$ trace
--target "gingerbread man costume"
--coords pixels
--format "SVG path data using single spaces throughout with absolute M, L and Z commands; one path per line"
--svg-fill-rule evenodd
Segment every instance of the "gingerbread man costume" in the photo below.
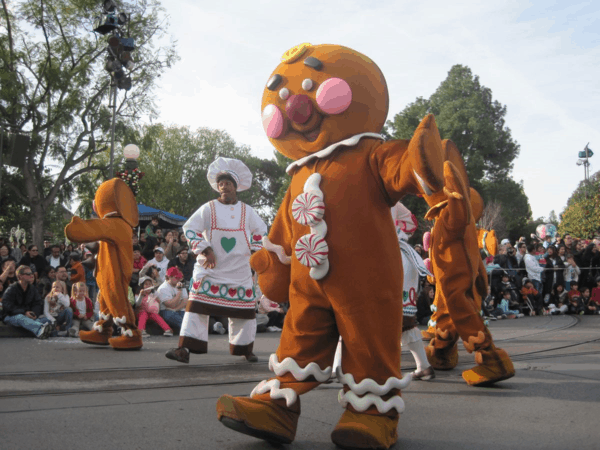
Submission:
M 445 160 L 444 169 L 445 185 L 443 191 L 424 197 L 431 208 L 425 218 L 435 221 L 431 236 L 430 258 L 436 285 L 435 310 L 432 317 L 435 327 L 434 336 L 426 350 L 429 361 L 434 368 L 440 370 L 452 370 L 458 363 L 457 341 L 460 336 L 468 353 L 475 352 L 476 367 L 463 372 L 462 376 L 469 385 L 486 386 L 514 376 L 514 367 L 507 353 L 494 345 L 492 337 L 481 317 L 481 300 L 487 293 L 487 275 L 480 255 L 473 205 L 478 218 L 482 212 L 482 202 L 478 192 L 468 187 L 466 171 L 457 149 L 451 141 L 444 141 Z
M 87 243 L 100 241 L 96 268 L 96 278 L 100 292 L 98 298 L 100 309 L 100 319 L 93 325 L 93 330 L 80 332 L 80 340 L 88 344 L 109 345 L 118 350 L 136 350 L 142 347 L 141 333 L 136 326 L 134 313 L 128 299 L 128 288 L 133 269 L 132 228 L 138 225 L 138 212 L 136 200 L 130 187 L 119 178 L 113 178 L 101 184 L 96 193 L 94 203 L 94 209 L 100 219 L 83 220 L 75 215 L 65 229 L 65 235 L 72 241 L 79 243 Z M 122 333 L 119 337 L 111 338 L 113 322 L 120 326 Z
M 397 439 L 398 417 L 405 407 L 399 391 L 409 383 L 410 375 L 403 378 L 400 371 L 400 337 L 402 329 L 402 261 L 390 208 L 406 194 L 430 194 L 443 188 L 442 153 L 441 142 L 433 116 L 426 116 L 411 140 L 385 141 L 379 133 L 384 125 L 388 110 L 388 93 L 384 77 L 377 65 L 366 56 L 343 46 L 302 44 L 287 52 L 267 83 L 262 102 L 263 125 L 271 142 L 279 152 L 296 161 L 287 168 L 292 180 L 263 248 L 250 259 L 262 291 L 272 301 L 290 303 L 278 351 L 271 356 L 269 365 L 277 377 L 261 382 L 253 391 L 250 398 L 222 396 L 217 403 L 217 416 L 225 426 L 256 437 L 287 444 L 294 439 L 300 410 L 300 396 L 330 378 L 338 337 L 343 336 L 342 367 L 337 375 L 344 388 L 339 394 L 339 403 L 346 409 L 332 434 L 333 443 L 348 448 L 389 448 Z

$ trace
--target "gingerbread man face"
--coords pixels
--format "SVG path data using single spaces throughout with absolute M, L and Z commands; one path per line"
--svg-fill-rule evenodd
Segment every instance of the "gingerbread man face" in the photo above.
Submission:
M 349 48 L 336 45 L 318 45 L 302 44 L 287 51 L 266 84 L 262 100 L 262 123 L 268 138 L 279 152 L 294 160 L 304 157 L 357 134 L 365 132 L 380 132 L 384 125 L 388 113 L 389 101 L 387 86 L 383 75 L 377 65 L 367 57 Z
M 104 218 L 108 216 L 117 216 L 123 218 L 130 226 L 134 227 L 138 225 L 139 216 L 135 197 L 127 184 L 119 178 L 113 178 L 101 184 L 96 192 L 93 205 L 93 209 L 100 218 Z

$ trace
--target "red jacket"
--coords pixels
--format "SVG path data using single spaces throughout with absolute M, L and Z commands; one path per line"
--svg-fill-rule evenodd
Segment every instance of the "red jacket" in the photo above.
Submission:
M 92 301 L 87 297 L 85 298 L 86 306 L 86 310 L 85 319 L 88 320 L 92 318 L 94 313 Z M 78 317 L 80 313 L 77 308 L 77 303 L 75 299 L 71 297 L 70 304 L 73 311 L 73 318 L 78 318 Z

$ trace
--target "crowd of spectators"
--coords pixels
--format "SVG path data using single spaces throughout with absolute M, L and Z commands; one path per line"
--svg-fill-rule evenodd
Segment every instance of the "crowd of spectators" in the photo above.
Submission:
M 25 247 L 0 243 L 0 314 L 4 323 L 25 328 L 41 339 L 53 336 L 77 337 L 80 330 L 90 330 L 99 314 L 98 289 L 93 273 L 94 256 L 86 246 L 73 247 L 73 245 L 55 244 L 45 241 L 42 255 L 35 244 Z M 147 324 L 154 323 L 162 329 L 165 336 L 172 336 L 180 330 L 188 298 L 188 290 L 193 274 L 196 259 L 189 249 L 184 235 L 178 229 L 164 230 L 158 226 L 158 218 L 154 218 L 144 230 L 133 230 L 133 272 L 130 284 L 129 300 L 138 318 L 138 325 L 144 337 L 148 335 Z M 281 331 L 287 309 L 264 298 L 256 282 L 258 331 Z M 220 317 L 210 317 L 210 333 L 223 334 L 228 331 L 228 320 Z

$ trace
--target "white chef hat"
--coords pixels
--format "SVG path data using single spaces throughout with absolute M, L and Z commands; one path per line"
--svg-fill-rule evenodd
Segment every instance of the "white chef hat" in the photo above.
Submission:
M 217 180 L 221 174 L 226 174 L 233 178 L 237 186 L 236 191 L 243 191 L 251 188 L 252 178 L 252 174 L 246 165 L 241 161 L 236 159 L 221 157 L 219 157 L 208 167 L 207 178 L 212 188 L 218 192 L 218 185 Z

